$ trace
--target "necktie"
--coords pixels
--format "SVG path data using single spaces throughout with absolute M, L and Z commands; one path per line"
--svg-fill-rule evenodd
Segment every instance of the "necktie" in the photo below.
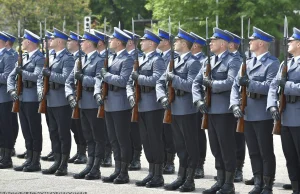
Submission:
M 84 63 L 86 63 L 88 57 L 89 56 L 85 55 Z
M 29 58 L 29 54 L 27 52 L 26 57 L 27 62 Z
M 180 62 L 181 58 L 182 57 L 178 56 L 178 64 Z
M 293 57 L 291 62 L 290 67 L 292 67 L 295 61 L 294 57 Z
M 161 55 L 162 58 L 163 56 L 163 52 L 159 55 Z
M 53 54 L 53 59 L 57 58 L 56 57 L 56 53 Z
M 113 55 L 113 60 L 116 58 L 117 54 L 115 52 Z
M 257 58 L 255 56 L 254 59 L 253 66 L 256 64 L 257 60 Z
M 218 55 L 216 55 L 215 58 L 215 65 L 218 61 Z
M 145 60 L 146 56 L 147 55 L 143 55 L 143 60 Z

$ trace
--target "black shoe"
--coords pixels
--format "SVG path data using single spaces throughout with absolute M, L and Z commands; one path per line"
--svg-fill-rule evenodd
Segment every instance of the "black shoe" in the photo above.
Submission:
M 23 159 L 27 157 L 26 154 L 26 150 L 25 152 L 21 154 L 17 154 L 17 156 L 16 154 L 17 158 Z
M 62 157 L 61 162 L 61 163 L 59 167 L 55 173 L 55 176 L 64 176 L 68 174 L 68 163 L 69 155 L 63 154 L 62 153 L 61 159 Z
M 114 179 L 113 183 L 116 184 L 124 184 L 129 182 L 128 168 L 129 164 L 130 163 L 122 162 L 121 163 L 121 169 L 120 174 L 116 177 L 118 178 Z
M 33 151 L 33 154 L 31 162 L 29 165 L 24 167 L 23 170 L 25 172 L 34 172 L 41 171 L 40 156 L 40 152 Z
M 217 190 L 218 192 L 224 184 L 225 182 L 225 172 L 222 170 L 217 170 L 217 182 L 209 189 L 203 191 L 203 194 L 216 194 Z
M 297 181 L 291 181 L 292 191 L 293 189 L 293 194 L 299 194 L 299 182 Z
M 48 161 L 55 161 L 54 156 L 54 154 L 53 154 L 49 156 L 47 160 Z
M 263 176 L 264 186 L 263 190 L 262 190 L 261 194 L 271 194 L 273 193 L 272 190 L 273 192 L 272 187 L 273 189 L 274 178 L 272 177 L 267 176 Z
M 155 165 L 153 163 L 149 163 L 149 172 L 147 176 L 142 180 L 140 181 L 138 181 L 134 184 L 137 186 L 146 186 L 146 182 L 147 183 L 153 178 L 155 169 Z
M 52 152 L 48 153 L 49 154 L 45 156 L 41 156 L 41 160 L 45 161 L 49 161 L 48 160 L 49 157 L 54 155 L 55 154 L 51 151 Z
M 175 172 L 175 168 L 174 164 L 175 154 L 170 153 L 166 153 L 166 160 L 165 165 L 163 170 L 163 174 L 174 174 Z
M 113 179 L 116 179 L 120 173 L 121 169 L 121 162 L 119 161 L 115 161 L 115 169 L 114 173 L 113 173 L 108 177 L 103 177 L 102 180 L 104 183 L 111 183 L 115 180 Z
M 148 188 L 152 188 L 161 187 L 164 185 L 164 179 L 162 175 L 163 171 L 163 164 L 155 164 L 154 176 L 153 177 L 150 181 L 146 183 L 146 187 Z
M 292 185 L 290 184 L 284 184 L 282 187 L 286 190 L 292 190 Z
M 93 166 L 94 162 L 94 157 L 88 157 L 87 165 L 86 165 L 85 169 L 84 169 L 80 172 L 78 174 L 74 174 L 73 177 L 73 178 L 78 179 L 84 179 L 86 175 L 90 172 Z
M 183 185 L 179 188 L 180 192 L 190 192 L 195 190 L 195 185 L 194 181 L 195 173 L 195 169 L 192 168 L 188 168 L 187 171 L 187 176 L 186 180 Z
M 251 178 L 251 179 L 244 181 L 245 185 L 254 185 L 254 177 Z
M 5 153 L 5 148 L 0 148 L 0 163 L 4 157 Z
M 254 188 L 248 193 L 251 194 L 260 194 L 262 192 L 263 188 L 262 189 L 263 185 L 262 175 L 254 175 Z
M 179 167 L 177 179 L 171 183 L 164 186 L 164 189 L 167 190 L 177 190 L 179 187 L 183 185 L 186 179 L 186 169 L 183 167 Z
M 29 166 L 32 160 L 33 151 L 31 150 L 27 150 L 26 153 L 27 157 L 24 163 L 20 166 L 18 166 L 14 167 L 14 170 L 17 171 L 23 171 L 23 169 L 27 166 Z
M 94 160 L 93 166 L 91 170 L 85 177 L 86 180 L 92 180 L 99 179 L 101 178 L 101 174 L 100 169 L 101 161 L 102 159 L 98 157 L 97 156 Z
M 235 194 L 235 190 L 234 183 L 235 172 L 230 172 L 226 171 L 225 176 L 225 182 L 224 184 L 219 191 L 216 192 L 216 194 Z
M 75 159 L 78 157 L 78 152 L 76 152 L 76 154 L 68 160 L 68 163 L 74 163 Z
M 86 151 L 86 146 L 84 145 L 78 145 L 78 152 L 77 150 L 78 155 L 74 162 L 74 164 L 86 164 L 87 160 Z
M 128 168 L 128 170 L 132 171 L 139 170 L 141 169 L 141 165 L 140 161 L 141 151 L 138 151 L 134 150 L 133 157 L 133 158 Z
M 105 153 L 105 157 L 101 164 L 101 167 L 111 167 L 112 165 L 112 159 L 111 152 L 110 152 L 106 154 Z
M 57 170 L 59 167 L 61 163 L 61 154 L 59 153 L 54 153 L 54 158 L 55 160 L 53 164 L 50 168 L 43 170 L 42 169 L 42 174 L 54 174 Z
M 12 149 L 9 149 L 5 148 L 4 153 L 5 151 L 4 156 L 0 163 L 0 169 L 6 169 L 11 168 L 13 167 L 12 162 L 11 155 Z
M 15 148 L 13 148 L 12 151 L 11 156 L 15 156 L 16 155 Z
M 195 170 L 195 177 L 193 178 L 197 179 L 204 178 L 204 171 L 203 166 L 198 166 Z
M 237 169 L 236 167 L 234 182 L 242 182 L 243 180 L 243 169 L 244 161 L 238 160 L 237 161 Z

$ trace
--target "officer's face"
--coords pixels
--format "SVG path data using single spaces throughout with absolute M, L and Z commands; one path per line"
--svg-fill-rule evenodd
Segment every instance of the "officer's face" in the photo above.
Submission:
M 250 40 L 249 45 L 250 43 L 250 51 L 254 52 L 258 50 L 259 48 L 260 40 L 258 39 L 252 39 L 254 40 Z
M 57 44 L 58 39 L 57 38 L 53 38 L 51 42 L 50 41 L 50 46 L 51 48 L 55 48 L 56 47 L 58 43 Z
M 78 44 L 77 41 L 73 40 L 69 40 L 67 43 L 67 46 L 68 50 L 72 50 L 76 48 L 77 44 Z
M 162 39 L 159 44 L 158 47 L 158 49 L 164 49 L 166 47 L 168 40 L 166 39 Z
M 82 51 L 86 53 L 90 47 L 91 45 L 90 46 L 91 42 L 87 40 L 83 40 L 81 43 L 81 47 Z
M 210 49 L 212 53 L 218 53 L 219 52 L 221 48 L 222 40 L 220 39 L 212 39 L 210 43 Z
M 145 39 L 143 40 L 142 40 L 140 44 L 141 45 L 141 49 L 144 53 L 145 52 L 149 51 L 152 46 L 152 41 Z
M 109 43 L 109 45 L 110 49 L 114 49 L 113 50 L 117 48 L 118 44 L 118 40 L 115 38 L 110 38 Z
M 295 52 L 299 52 L 300 48 L 300 41 L 296 40 L 291 40 L 290 42 L 289 40 L 288 47 L 288 52 L 292 54 L 297 53 Z
M 25 39 L 23 39 L 22 44 L 22 50 L 27 50 L 28 46 L 29 42 L 30 44 L 29 40 Z
M 178 52 L 181 52 L 182 48 L 182 44 L 183 44 L 181 40 L 182 39 L 176 39 L 176 41 L 174 43 L 174 50 Z

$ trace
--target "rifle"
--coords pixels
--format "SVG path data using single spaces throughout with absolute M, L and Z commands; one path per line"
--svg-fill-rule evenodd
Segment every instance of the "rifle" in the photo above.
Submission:
M 136 102 L 133 108 L 132 113 L 131 122 L 138 122 L 138 103 L 140 99 L 140 88 L 136 79 L 134 82 L 135 99 L 135 103 Z M 133 71 L 138 71 L 139 67 L 138 54 L 136 43 L 135 35 L 134 30 L 134 21 L 132 17 L 132 25 L 133 39 L 135 47 L 135 58 L 134 62 Z
M 171 19 L 169 15 L 169 40 L 171 48 L 170 55 L 171 59 L 170 57 L 169 70 L 169 72 L 173 72 L 174 66 L 174 54 L 173 41 L 173 37 L 171 33 Z M 172 81 L 168 81 L 167 86 L 168 90 L 167 92 L 168 100 L 170 104 L 174 101 L 175 97 L 175 91 L 173 87 L 172 86 Z M 170 108 L 165 110 L 164 114 L 163 123 L 170 124 L 172 123 L 171 106 Z
M 20 24 L 20 20 L 18 20 L 18 43 L 19 47 L 18 52 L 18 67 L 21 67 L 23 63 L 22 52 L 22 39 L 20 35 L 21 28 Z M 23 75 L 19 74 L 17 76 L 17 95 L 20 96 L 20 93 L 21 95 L 23 89 L 22 86 L 22 76 Z M 17 113 L 19 112 L 20 104 L 19 98 L 13 102 L 12 112 Z
M 279 107 L 280 119 L 278 120 L 274 120 L 273 132 L 272 133 L 276 135 L 280 135 L 281 133 L 281 119 L 284 108 L 285 110 L 286 102 L 286 98 L 284 92 L 284 88 L 281 88 L 280 86 L 279 97 Z M 284 62 L 282 67 L 281 78 L 282 79 L 287 79 L 287 69 L 288 47 L 288 25 L 287 18 L 285 15 L 284 24 L 284 39 L 283 43 L 284 49 Z
M 244 53 L 244 45 L 243 28 L 243 17 L 245 16 L 242 16 L 241 19 L 241 52 L 243 56 L 243 62 L 240 73 L 240 77 L 241 77 L 245 76 L 246 72 L 246 57 Z M 246 90 L 247 90 L 246 86 L 241 86 L 241 93 L 240 91 L 241 99 L 241 103 L 240 107 L 243 114 L 245 113 L 245 108 L 247 105 L 247 97 Z M 243 117 L 239 118 L 237 125 L 236 132 L 243 133 L 244 131 L 244 115 Z M 250 28 L 250 19 L 249 17 L 248 24 L 248 31 Z M 249 35 L 249 30 L 248 33 Z M 250 49 L 249 50 L 250 52 Z
M 43 79 L 43 98 L 39 105 L 38 113 L 46 113 L 47 109 L 47 107 L 46 96 L 49 90 L 49 76 L 44 76 Z M 44 64 L 44 68 L 49 68 L 49 52 L 48 43 L 48 39 L 46 35 L 46 19 L 45 21 L 45 27 L 44 34 L 45 32 L 46 52 L 46 56 Z M 40 34 L 42 45 L 42 50 L 44 46 L 43 46 L 42 29 L 42 25 L 40 22 Z
M 81 99 L 82 95 L 82 82 L 81 80 L 77 80 L 76 83 L 76 105 L 74 109 L 73 110 L 72 115 L 72 119 L 78 119 L 80 118 L 79 101 Z M 77 68 L 76 71 L 82 71 L 82 62 L 81 49 L 79 33 L 79 22 L 77 22 L 77 35 L 78 33 L 77 40 L 79 49 L 78 54 L 79 52 L 79 56 L 76 67 Z
M 105 57 L 104 64 L 103 68 L 108 69 L 108 37 L 106 35 L 106 18 L 105 16 L 104 23 L 104 34 L 105 52 Z M 103 101 L 105 100 L 108 94 L 108 84 L 106 82 L 102 81 L 101 90 L 101 97 Z M 99 106 L 97 116 L 97 118 L 104 118 L 105 116 L 104 102 L 103 104 Z
M 210 39 L 208 37 L 208 17 L 206 17 L 206 41 L 207 47 L 206 45 L 207 53 L 208 63 L 206 65 L 206 69 L 205 76 L 207 77 L 211 76 L 211 69 L 210 52 L 210 47 L 209 49 Z M 210 87 L 206 87 L 205 90 L 205 102 L 208 108 L 209 107 L 211 106 L 211 89 Z M 203 116 L 202 120 L 201 129 L 208 129 L 208 115 L 206 112 Z

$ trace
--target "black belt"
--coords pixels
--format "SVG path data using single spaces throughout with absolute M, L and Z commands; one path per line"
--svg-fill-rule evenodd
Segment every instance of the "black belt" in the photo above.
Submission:
M 175 95 L 178 96 L 183 96 L 187 93 L 185 91 L 181 90 L 176 90 L 175 88 Z
M 286 102 L 289 103 L 296 103 L 294 102 L 300 101 L 300 96 L 296 96 L 286 95 Z
M 49 82 L 49 88 L 53 90 L 57 90 L 61 87 L 65 87 L 63 86 L 65 85 L 54 82 Z
M 108 90 L 112 91 L 116 91 L 115 92 L 121 89 L 125 89 L 126 88 L 119 87 L 114 85 L 108 84 Z
M 88 92 L 94 92 L 94 87 L 83 87 L 83 91 L 84 90 Z
M 247 92 L 247 96 L 250 98 L 255 99 L 259 99 L 266 96 L 266 95 L 259 94 L 257 93 Z
M 30 81 L 26 80 L 24 81 L 23 82 L 23 87 L 26 88 L 31 88 L 35 86 L 36 84 L 37 83 Z
M 144 93 L 148 93 L 155 89 L 154 87 L 146 86 L 140 86 L 141 92 Z

